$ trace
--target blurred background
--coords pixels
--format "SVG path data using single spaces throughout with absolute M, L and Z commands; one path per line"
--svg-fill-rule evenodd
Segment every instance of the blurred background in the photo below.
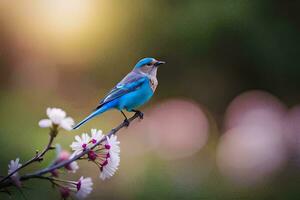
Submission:
M 100 98 L 128 73 L 138 60 L 144 57 L 154 57 L 168 62 L 158 72 L 159 85 L 154 98 L 143 108 L 145 119 L 120 132 L 121 150 L 121 163 L 118 173 L 105 183 L 99 179 L 97 167 L 87 162 L 80 162 L 80 171 L 75 175 L 68 175 L 72 179 L 83 176 L 93 176 L 94 190 L 89 199 L 229 199 L 299 199 L 300 173 L 300 111 L 299 78 L 300 26 L 299 1 L 267 0 L 185 0 L 154 0 L 148 1 L 130 0 L 74 0 L 4 1 L 0 1 L 0 117 L 1 121 L 0 136 L 0 175 L 6 174 L 9 160 L 20 156 L 22 163 L 46 144 L 48 136 L 47 130 L 38 128 L 38 121 L 46 116 L 46 107 L 61 107 L 78 122 L 96 106 Z M 62 131 L 55 141 L 68 149 L 75 135 L 89 131 L 92 127 L 108 131 L 123 120 L 119 112 L 111 111 L 93 120 L 78 131 L 68 132 Z M 59 199 L 59 195 L 48 182 L 34 180 L 26 182 L 23 192 L 27 199 Z M 47 165 L 54 155 L 50 154 L 46 162 L 34 165 L 20 172 L 25 173 Z M 11 199 L 24 199 L 19 192 L 15 191 Z M 8 199 L 7 194 L 0 194 L 0 199 Z

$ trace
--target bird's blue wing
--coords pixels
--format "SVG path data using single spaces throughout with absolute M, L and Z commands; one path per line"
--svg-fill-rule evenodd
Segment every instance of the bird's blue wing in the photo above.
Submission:
M 149 81 L 148 77 L 142 74 L 133 72 L 130 72 L 126 77 L 109 92 L 105 97 L 105 98 L 100 101 L 100 103 L 96 109 L 87 117 L 76 125 L 73 129 L 77 129 L 82 125 L 93 118 L 94 117 L 104 112 L 110 108 L 109 102 L 110 102 L 124 95 L 134 91 L 141 87 L 144 82 Z
M 96 108 L 102 107 L 103 105 L 116 99 L 139 88 L 145 81 L 149 81 L 147 77 L 141 74 L 136 74 L 138 73 L 131 72 L 119 83 L 101 100 L 99 106 Z

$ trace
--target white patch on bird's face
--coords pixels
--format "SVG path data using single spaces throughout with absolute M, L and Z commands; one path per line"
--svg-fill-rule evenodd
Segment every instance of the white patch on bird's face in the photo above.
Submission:
M 158 85 L 158 81 L 156 75 L 157 77 L 157 66 L 151 65 L 145 65 L 137 69 L 135 69 L 136 72 L 144 75 L 148 77 L 150 82 L 150 85 L 153 92 L 155 92 L 156 89 Z
M 140 71 L 145 74 L 149 74 L 151 71 L 153 67 L 152 65 L 142 65 L 144 66 L 140 67 Z
M 149 77 L 152 76 L 156 76 L 157 72 L 157 66 L 151 65 L 145 65 L 141 67 L 133 70 L 137 73 L 139 73 Z

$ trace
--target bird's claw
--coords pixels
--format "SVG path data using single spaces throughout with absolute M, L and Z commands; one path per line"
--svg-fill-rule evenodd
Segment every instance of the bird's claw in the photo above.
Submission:
M 142 111 L 138 111 L 136 112 L 140 119 L 143 119 L 144 117 L 144 113 L 140 112 Z
M 125 127 L 128 127 L 130 124 L 129 120 L 127 119 L 125 119 L 124 122 Z

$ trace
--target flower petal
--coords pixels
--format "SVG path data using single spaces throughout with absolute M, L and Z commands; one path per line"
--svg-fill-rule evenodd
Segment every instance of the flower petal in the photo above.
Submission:
M 63 119 L 60 124 L 60 126 L 64 129 L 69 131 L 72 130 L 73 124 L 74 126 L 74 120 L 70 117 L 66 117 L 68 118 Z
M 47 114 L 50 119 L 51 119 L 53 123 L 59 125 L 66 116 L 66 112 L 59 108 L 48 108 L 47 110 Z
M 101 140 L 104 136 L 102 133 L 102 130 L 92 129 L 91 130 L 91 140 L 94 144 L 95 143 Z
M 47 128 L 52 126 L 52 121 L 49 119 L 43 119 L 39 121 L 39 126 L 42 128 Z
M 85 198 L 92 192 L 93 188 L 92 189 L 93 184 L 92 179 L 89 177 L 85 178 L 81 177 L 79 180 L 80 186 L 76 194 L 76 197 L 80 199 L 84 199 Z
M 79 168 L 79 166 L 77 162 L 75 161 L 71 163 L 70 162 L 69 169 L 70 167 L 70 172 L 75 173 L 76 173 L 76 172 Z

